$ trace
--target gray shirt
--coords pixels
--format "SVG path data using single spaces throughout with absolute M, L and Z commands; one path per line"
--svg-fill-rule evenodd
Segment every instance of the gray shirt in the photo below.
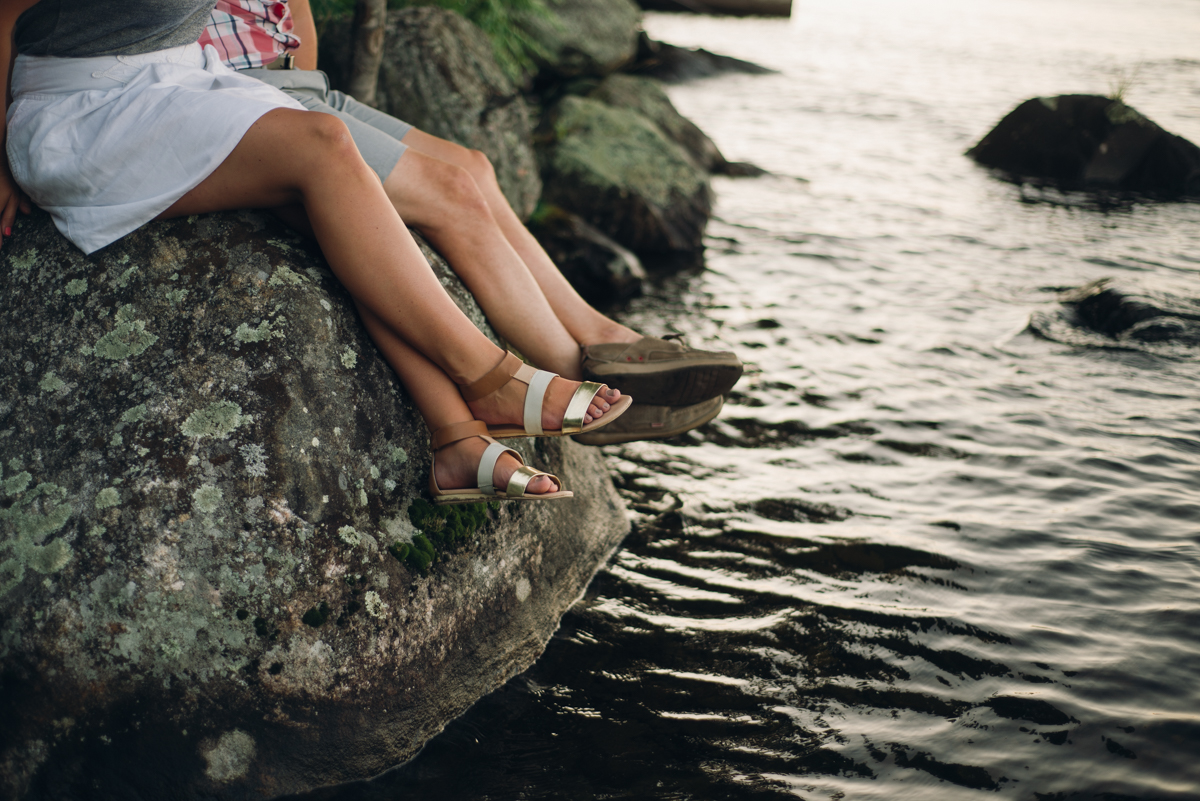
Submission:
M 193 43 L 198 39 L 217 0 L 40 0 L 17 19 L 14 36 L 18 53 L 37 56 L 81 57 L 140 54 Z

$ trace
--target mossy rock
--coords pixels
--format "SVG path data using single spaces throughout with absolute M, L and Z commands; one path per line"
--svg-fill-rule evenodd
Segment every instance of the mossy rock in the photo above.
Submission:
M 423 573 L 391 557 L 388 546 L 423 540 L 408 511 L 421 505 L 430 463 L 427 431 L 397 379 L 372 345 L 347 298 L 315 249 L 264 214 L 228 213 L 153 223 L 90 256 L 81 255 L 41 212 L 20 220 L 0 251 L 0 291 L 5 298 L 0 338 L 0 599 L 0 797 L 26 799 L 260 799 L 373 775 L 409 758 L 450 719 L 532 662 L 593 573 L 629 526 L 597 454 L 561 439 L 518 443 L 526 460 L 559 474 L 578 495 L 572 502 L 476 507 L 444 528 L 445 545 Z M 485 331 L 481 311 L 443 261 L 422 245 L 446 289 Z
M 602 77 L 610 74 L 633 61 L 637 53 L 641 16 L 641 9 L 630 0 L 553 0 L 547 3 L 551 15 L 526 14 L 517 16 L 519 26 L 537 45 L 538 54 L 534 58 L 540 71 L 539 80 L 545 82 L 588 76 Z
M 703 231 L 711 211 L 711 195 L 707 176 L 677 144 L 666 137 L 652 121 L 632 110 L 615 108 L 594 99 L 567 95 L 547 115 L 544 124 L 544 147 L 539 151 L 544 185 L 543 200 L 576 214 L 621 245 L 638 254 L 698 254 L 702 247 Z
M 679 145 L 700 169 L 710 172 L 717 171 L 727 162 L 714 142 L 694 123 L 678 112 L 659 83 L 649 78 L 614 73 L 603 80 L 588 96 L 614 108 L 634 111 L 654 123 L 667 138 Z

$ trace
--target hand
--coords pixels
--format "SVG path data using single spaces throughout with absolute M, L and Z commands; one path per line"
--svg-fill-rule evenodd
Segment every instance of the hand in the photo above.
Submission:
M 29 214 L 31 210 L 31 204 L 28 198 L 14 180 L 8 167 L 7 161 L 5 158 L 0 165 L 0 247 L 5 238 L 12 236 L 12 227 L 15 221 L 18 209 L 24 214 Z

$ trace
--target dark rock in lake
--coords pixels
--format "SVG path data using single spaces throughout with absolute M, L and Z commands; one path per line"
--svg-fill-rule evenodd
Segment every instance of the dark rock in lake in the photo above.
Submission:
M 572 0 L 572 2 L 549 3 L 550 16 L 528 13 L 517 16 L 518 25 L 535 46 L 534 58 L 537 64 L 540 82 L 585 77 L 603 77 L 632 62 L 637 54 L 637 44 L 641 21 L 641 10 L 630 0 Z
M 712 15 L 786 17 L 791 16 L 792 0 L 638 0 L 639 6 L 645 10 L 676 12 L 687 12 Z
M 599 455 L 564 439 L 520 442 L 527 460 L 559 474 L 577 494 L 573 501 L 436 509 L 421 500 L 430 465 L 427 432 L 401 385 L 371 343 L 346 296 L 315 249 L 261 213 L 228 213 L 153 223 L 90 256 L 81 255 L 41 212 L 20 220 L 0 253 L 0 292 L 6 298 L 0 335 L 0 657 L 0 797 L 19 799 L 261 799 L 372 776 L 413 756 L 447 722 L 536 659 L 564 613 L 629 527 Z M 447 290 L 478 325 L 485 326 L 480 310 L 441 260 L 425 248 Z
M 500 185 L 519 216 L 526 219 L 535 207 L 541 188 L 531 138 L 533 122 L 525 99 L 497 64 L 490 41 L 477 26 L 455 13 L 434 7 L 416 7 L 389 12 L 377 93 L 378 108 L 427 132 L 485 153 L 494 165 Z M 349 73 L 348 20 L 333 24 L 322 38 L 321 68 L 330 74 L 331 83 L 338 87 Z
M 1064 293 L 1060 296 L 1061 308 L 1052 312 L 1038 312 L 1031 316 L 1030 327 L 1034 332 L 1049 339 L 1075 345 L 1136 350 L 1167 355 L 1194 356 L 1194 349 L 1200 346 L 1200 296 L 1192 282 L 1170 280 L 1161 278 L 1136 280 L 1105 278 Z
M 618 244 L 579 217 L 557 207 L 543 205 L 531 220 L 530 229 L 551 258 L 579 294 L 592 305 L 603 308 L 625 301 L 640 294 L 646 273 L 636 255 Z
M 1167 132 L 1119 100 L 1093 95 L 1066 95 L 1049 98 L 1037 98 L 1023 102 L 966 154 L 982 165 L 1000 172 L 1005 178 L 1019 182 L 1047 183 L 1068 190 L 1109 190 L 1172 198 L 1200 195 L 1200 148 L 1185 139 Z
M 697 254 L 701 251 L 703 231 L 712 207 L 707 176 L 677 144 L 664 136 L 657 126 L 633 110 L 613 108 L 593 99 L 568 96 L 547 112 L 544 122 L 544 144 L 539 150 L 544 187 L 543 200 L 580 216 L 626 248 L 638 253 Z
M 712 140 L 694 123 L 679 113 L 657 81 L 643 77 L 615 73 L 605 79 L 587 95 L 614 108 L 635 111 L 651 121 L 671 140 L 679 144 L 697 166 L 708 172 L 741 176 L 752 176 L 766 172 L 750 164 L 728 162 Z
M 770 74 L 778 71 L 748 61 L 713 53 L 702 48 L 684 48 L 651 39 L 642 31 L 638 39 L 638 49 L 636 61 L 627 71 L 669 83 L 678 83 L 732 72 L 750 74 Z

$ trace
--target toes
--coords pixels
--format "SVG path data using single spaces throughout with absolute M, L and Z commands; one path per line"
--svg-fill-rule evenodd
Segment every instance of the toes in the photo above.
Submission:
M 526 489 L 527 494 L 544 494 L 552 492 L 556 489 L 554 482 L 548 476 L 537 476 L 530 481 Z

